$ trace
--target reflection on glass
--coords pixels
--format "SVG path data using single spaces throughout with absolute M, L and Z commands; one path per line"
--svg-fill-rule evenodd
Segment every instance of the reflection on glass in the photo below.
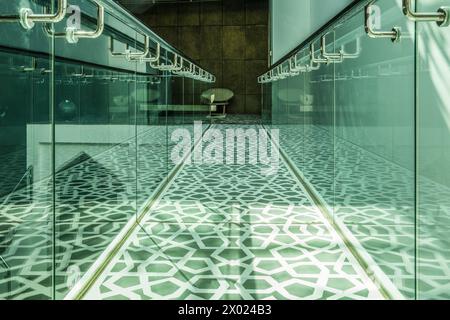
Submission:
M 417 259 L 418 269 L 417 279 L 418 299 L 450 299 L 450 291 L 448 287 L 450 273 L 450 240 L 449 236 L 450 226 L 450 101 L 448 86 L 450 70 L 450 54 L 448 48 L 450 44 L 449 27 L 438 27 L 435 22 L 417 24 L 418 44 L 418 63 L 417 86 L 418 90 L 417 113 L 418 120 L 417 147 L 417 193 L 417 217 L 418 228 L 417 249 L 418 255 Z M 433 12 L 441 6 L 448 6 L 448 1 L 441 0 L 419 1 L 416 9 L 421 12 Z
M 52 39 L 38 25 L 27 33 L 16 23 L 0 23 L 1 44 L 0 61 L 0 172 L 0 299 L 62 299 L 86 277 L 92 274 L 94 264 L 118 241 L 118 237 L 127 224 L 132 224 L 144 213 L 147 206 L 154 198 L 174 166 L 168 159 L 172 145 L 170 135 L 174 128 L 186 126 L 193 130 L 193 119 L 205 119 L 205 106 L 199 108 L 200 82 L 153 69 L 147 64 L 126 60 L 126 49 L 138 51 L 137 41 L 142 42 L 142 37 L 119 13 L 106 10 L 105 17 L 106 24 L 118 30 L 112 34 L 107 31 L 96 39 L 81 39 L 77 44 L 70 44 L 63 38 Z M 73 0 L 71 4 L 80 6 L 84 14 L 94 17 L 97 9 L 91 1 Z M 4 0 L 0 5 L 1 12 L 18 12 L 22 4 Z M 109 43 L 111 35 L 115 37 L 114 50 L 125 54 L 118 57 L 111 56 Z M 31 6 L 34 12 L 40 12 L 47 1 L 32 1 Z M 64 21 L 54 25 L 57 31 L 64 30 Z M 83 28 L 93 27 L 83 19 Z
M 280 142 L 283 150 L 324 206 L 328 214 L 359 256 L 365 261 L 369 273 L 374 273 L 386 295 L 392 298 L 415 298 L 415 251 L 414 240 L 416 224 L 415 217 L 415 133 L 414 38 L 406 35 L 400 43 L 393 44 L 389 39 L 371 39 L 364 32 L 364 14 L 360 6 L 325 32 L 326 53 L 342 52 L 345 58 L 341 61 L 322 63 L 318 70 L 310 70 L 264 85 L 263 89 L 271 87 L 272 96 L 267 98 L 271 103 L 272 125 L 280 129 Z M 377 4 L 382 12 L 382 29 L 394 25 L 398 26 L 408 34 L 414 34 L 414 26 L 402 14 L 400 2 L 379 0 Z M 308 63 L 309 48 L 298 52 L 298 61 L 302 64 Z M 314 56 L 323 58 L 319 38 L 314 39 L 315 51 Z
M 48 53 L 53 39 L 42 36 L 41 30 L 35 29 L 25 32 L 18 23 L 0 23 L 0 43 L 2 47 L 0 51 L 0 224 L 0 299 L 53 299 L 52 281 L 53 251 L 53 215 L 52 198 L 53 186 L 51 149 L 52 135 L 50 124 L 52 120 L 51 88 L 52 55 Z M 17 13 L 24 4 L 17 1 L 1 1 L 0 6 L 0 13 Z M 33 143 L 39 137 L 50 144 L 45 145 Z M 40 10 L 40 5 L 30 2 L 30 8 L 36 11 Z M 37 126 L 42 126 L 43 130 L 33 130 Z

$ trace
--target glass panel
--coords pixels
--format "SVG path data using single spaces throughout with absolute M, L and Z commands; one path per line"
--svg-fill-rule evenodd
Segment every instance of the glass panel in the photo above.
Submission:
M 175 129 L 186 126 L 192 134 L 195 120 L 206 120 L 209 113 L 207 105 L 202 105 L 201 94 L 208 87 L 200 82 L 152 69 L 148 64 L 135 62 L 127 53 L 143 51 L 144 36 L 136 31 L 145 27 L 122 11 L 112 0 L 97 1 L 105 6 L 105 28 L 101 37 L 81 38 L 70 44 L 65 35 L 68 23 L 81 23 L 75 27 L 88 31 L 96 29 L 97 7 L 93 0 L 71 0 L 67 18 L 45 30 L 40 22 L 30 30 L 24 30 L 19 23 L 0 22 L 0 82 L 2 90 L 0 103 L 0 299 L 63 299 L 82 280 L 89 280 L 96 270 L 94 265 L 104 262 L 104 256 L 120 241 L 119 234 L 128 223 L 133 224 L 147 206 L 174 166 L 168 157 L 175 143 L 168 139 Z M 23 1 L 1 1 L 0 9 L 1 15 L 18 13 L 21 8 L 28 7 L 37 13 L 43 12 L 45 4 L 48 12 L 56 10 L 55 0 Z M 161 41 L 164 54 L 172 60 L 172 56 L 164 40 L 152 35 L 152 50 L 154 55 L 156 47 L 155 41 Z M 112 55 L 112 50 L 122 55 Z
M 192 125 L 192 129 L 193 131 L 194 115 L 194 89 L 195 83 L 194 79 L 184 78 L 184 100 L 185 108 L 184 106 L 185 113 L 184 111 L 185 122 L 186 124 L 190 124 Z
M 321 35 L 325 35 L 326 53 L 344 53 L 343 60 L 321 64 L 320 68 L 270 83 L 272 97 L 263 96 L 272 104 L 273 126 L 280 129 L 281 147 L 326 211 L 333 218 L 338 231 L 367 270 L 381 286 L 382 292 L 389 298 L 415 298 L 415 96 L 414 91 L 415 85 L 414 24 L 405 19 L 401 9 L 401 0 L 392 1 L 381 0 L 374 3 L 381 15 L 381 30 L 391 30 L 394 25 L 404 30 L 401 43 L 394 43 L 388 39 L 373 39 L 367 36 L 364 29 L 364 11 L 360 5 Z M 308 64 L 309 47 L 297 54 L 300 65 Z M 320 49 L 320 37 L 314 40 L 315 49 L 314 56 L 323 59 L 323 53 Z M 437 123 L 429 118 L 428 123 Z
M 334 194 L 334 132 L 334 64 L 322 64 L 319 69 L 306 73 L 305 84 L 305 95 L 308 97 L 311 108 L 305 117 L 304 128 L 304 164 L 302 170 L 307 181 L 314 186 L 320 197 L 322 197 L 328 207 L 329 212 L 333 214 Z M 320 56 L 320 41 L 315 40 L 315 57 Z
M 136 110 L 139 92 L 136 87 L 136 63 L 126 60 L 124 56 L 111 58 L 109 50 L 109 36 L 106 32 L 96 39 L 81 39 L 75 44 L 70 44 L 63 38 L 56 38 L 55 43 L 56 66 L 55 79 L 55 199 L 56 223 L 56 290 L 58 299 L 63 298 L 84 275 L 105 250 L 115 239 L 124 226 L 134 217 L 136 210 Z M 135 39 L 144 40 L 134 30 L 117 20 L 109 13 L 105 13 L 106 25 L 113 25 L 120 30 L 130 45 L 130 50 L 134 51 Z M 96 8 L 92 1 L 79 1 L 71 1 L 71 5 L 78 5 L 83 13 L 92 17 L 96 17 Z M 117 38 L 113 49 L 117 52 L 124 52 L 126 46 Z M 82 29 L 94 28 L 82 19 Z M 64 22 L 56 26 L 56 30 L 63 29 Z M 109 67 L 97 67 L 98 63 Z
M 39 26 L 27 31 L 18 23 L 0 23 L 0 84 L 1 88 L 0 101 L 0 299 L 53 299 L 53 228 L 54 214 L 52 204 L 53 195 L 52 102 L 51 97 L 52 87 L 52 38 L 46 36 Z M 42 12 L 42 7 L 34 2 L 24 1 L 1 1 L 0 12 L 4 14 L 17 14 L 22 7 L 29 7 L 35 12 Z
M 138 183 L 137 196 L 138 201 L 137 205 L 138 211 L 137 210 L 138 217 L 143 211 L 148 202 L 157 190 L 158 186 L 165 181 L 168 173 L 167 142 L 167 130 L 166 126 L 167 118 L 166 88 L 167 84 L 167 78 L 156 74 L 156 70 L 151 71 L 156 75 L 144 75 L 138 76 L 137 93 L 138 114 L 137 158 L 138 159 L 137 176 Z
M 435 22 L 422 22 L 417 24 L 418 46 L 417 102 L 418 130 L 417 140 L 418 144 L 417 156 L 418 202 L 418 236 L 417 241 L 418 263 L 418 299 L 450 299 L 450 292 L 448 286 L 450 274 L 450 240 L 449 236 L 450 226 L 450 102 L 448 86 L 450 74 L 450 53 L 448 49 L 450 42 L 449 27 L 438 27 Z M 448 6 L 449 2 L 445 0 L 433 0 L 429 1 L 416 1 L 418 12 L 435 12 L 441 6 Z
M 194 86 L 194 106 L 193 104 L 194 117 L 196 121 L 202 121 L 205 126 L 211 122 L 211 119 L 207 116 L 209 116 L 209 112 L 208 107 L 205 103 L 205 102 L 202 98 L 202 94 L 209 88 L 207 83 L 206 83 L 199 81 L 195 81 Z M 208 127 L 204 127 L 205 130 Z
M 305 108 L 301 101 L 305 94 L 305 75 L 303 73 L 279 81 L 275 84 L 278 88 L 274 98 L 278 107 L 274 113 L 275 124 L 273 128 L 279 129 L 281 149 L 285 151 L 287 156 L 292 163 L 300 169 L 303 168 L 304 146 L 304 136 Z
M 262 99 L 262 123 L 265 125 L 270 125 L 272 121 L 272 110 L 270 100 L 271 102 L 272 84 L 270 83 L 266 83 L 261 85 Z
M 336 168 L 335 174 L 336 196 L 335 219 L 344 224 L 343 228 L 353 236 L 387 277 L 385 281 L 379 279 L 392 298 L 400 293 L 409 298 L 414 298 L 414 260 L 415 256 L 414 239 L 415 226 L 414 163 L 415 154 L 414 143 L 414 38 L 409 35 L 414 35 L 414 25 L 407 21 L 401 11 L 401 1 L 384 0 L 375 2 L 381 13 L 381 30 L 390 30 L 395 25 L 405 31 L 400 43 L 394 43 L 389 39 L 373 39 L 366 36 L 362 23 L 365 15 L 361 12 L 348 19 L 336 29 L 336 48 L 344 48 L 347 53 L 359 53 L 356 58 L 344 59 L 344 63 L 336 64 Z

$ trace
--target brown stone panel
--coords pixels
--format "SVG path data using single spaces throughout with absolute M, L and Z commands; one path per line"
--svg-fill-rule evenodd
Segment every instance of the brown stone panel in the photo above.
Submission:
M 172 45 L 176 47 L 180 46 L 179 45 L 178 36 L 178 28 L 176 27 L 154 27 L 153 30 L 156 33 L 162 38 Z
M 178 24 L 178 5 L 176 4 L 160 4 L 156 6 L 156 20 L 157 26 L 177 26 Z
M 223 0 L 223 23 L 225 26 L 234 25 L 245 25 L 245 1 L 239 0 Z
M 268 25 L 269 9 L 269 5 L 268 1 L 254 0 L 245 0 L 246 21 L 246 25 Z
M 202 4 L 201 2 L 200 13 L 200 23 L 205 26 L 208 25 L 222 26 L 223 24 L 223 17 L 222 2 L 203 2 Z
M 152 7 L 151 9 L 147 10 L 144 14 L 140 15 L 137 16 L 138 19 L 151 28 L 154 27 L 158 27 L 157 12 L 156 8 Z
M 246 98 L 245 95 L 235 95 L 230 105 L 227 109 L 227 113 L 232 114 L 244 114 L 245 112 L 245 102 Z
M 200 65 L 209 71 L 216 76 L 217 79 L 215 84 L 214 82 L 210 87 L 217 87 L 215 88 L 223 87 L 223 80 L 222 82 L 223 75 L 223 64 L 222 60 L 217 60 L 214 59 L 210 60 L 200 60 Z
M 175 77 L 171 79 L 172 90 L 171 91 L 171 104 L 180 104 L 184 103 L 184 95 L 183 82 L 181 78 L 175 78 Z
M 264 73 L 268 69 L 267 60 L 247 60 L 245 63 L 245 85 L 246 89 L 245 90 L 246 94 L 261 94 L 261 89 L 260 85 L 257 81 L 257 77 Z
M 223 52 L 222 48 L 223 44 L 222 38 L 223 34 L 222 26 L 203 26 L 201 29 L 201 59 L 213 59 L 222 60 L 222 56 Z
M 199 26 L 200 24 L 200 7 L 199 3 L 180 3 L 178 6 L 178 26 Z
M 200 27 L 189 27 L 179 27 L 178 32 L 178 38 L 179 46 L 180 50 L 186 54 L 186 55 L 192 59 L 196 59 L 196 60 L 200 59 L 200 54 L 201 38 L 199 37 L 200 31 Z
M 224 0 L 222 1 L 190 2 L 186 1 L 178 4 L 159 4 L 153 7 L 138 17 L 149 27 L 195 62 L 216 75 L 218 81 L 213 84 L 205 84 L 187 79 L 184 80 L 185 104 L 199 103 L 201 92 L 211 87 L 222 87 L 231 89 L 237 95 L 229 108 L 229 113 L 242 113 L 259 114 L 261 109 L 260 94 L 260 86 L 255 79 L 267 69 L 268 35 L 268 0 Z M 174 88 L 179 89 L 180 82 Z M 195 82 L 195 89 L 191 86 Z M 178 101 L 180 97 L 173 97 Z
M 261 95 L 246 95 L 245 109 L 245 113 L 248 114 L 260 114 L 261 112 Z
M 268 51 L 268 37 L 267 26 L 246 26 L 246 32 L 245 39 L 246 37 L 245 54 L 245 59 L 258 59 L 262 60 L 267 59 Z
M 244 76 L 245 68 L 245 60 L 224 60 L 223 69 L 223 86 L 231 90 L 236 94 L 245 94 L 245 74 Z
M 245 27 L 241 26 L 225 26 L 223 29 L 223 59 L 245 59 L 246 43 Z

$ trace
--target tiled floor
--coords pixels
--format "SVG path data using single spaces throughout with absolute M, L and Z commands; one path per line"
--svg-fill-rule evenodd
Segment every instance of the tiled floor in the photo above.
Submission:
M 330 212 L 336 221 L 342 222 L 376 263 L 406 298 L 415 298 L 416 279 L 420 290 L 419 299 L 448 299 L 450 295 L 450 242 L 448 238 L 450 222 L 450 189 L 425 178 L 419 178 L 418 183 L 422 197 L 415 199 L 415 181 L 414 172 L 378 156 L 340 138 L 334 137 L 322 127 L 311 125 L 277 125 L 280 130 L 281 145 L 292 161 L 328 205 Z M 415 250 L 415 232 L 418 232 L 419 249 Z M 415 211 L 416 199 L 419 204 L 420 214 L 416 216 Z M 419 268 L 416 273 L 416 260 Z
M 86 296 L 87 299 L 375 299 L 382 298 L 376 287 L 363 271 L 333 229 L 307 196 L 286 166 L 282 165 L 277 174 L 267 177 L 261 174 L 261 165 L 186 165 L 157 205 L 147 215 L 140 229 L 135 232 Z M 234 127 L 230 125 L 216 125 L 223 131 Z M 258 128 L 253 125 L 245 128 Z
M 142 227 L 130 240 L 86 297 L 111 299 L 254 298 L 298 299 L 307 298 L 380 298 L 379 293 L 354 260 L 332 228 L 306 196 L 301 187 L 285 166 L 273 178 L 262 177 L 260 167 L 251 165 L 209 166 L 185 166 L 155 209 L 147 215 Z M 10 265 L 6 271 L 0 263 L 0 299 L 47 299 L 51 297 L 52 267 L 55 261 L 57 298 L 62 298 L 78 278 L 86 271 L 164 179 L 171 168 L 165 146 L 168 130 L 154 127 L 138 139 L 139 153 L 133 143 L 118 145 L 90 160 L 59 173 L 56 178 L 56 212 L 52 211 L 51 184 L 44 180 L 31 187 L 18 190 L 8 198 L 1 199 L 0 255 Z M 335 220 L 343 223 L 395 286 L 408 298 L 413 298 L 416 278 L 421 292 L 420 298 L 448 298 L 450 290 L 450 244 L 447 236 L 450 213 L 450 189 L 420 178 L 421 192 L 427 201 L 418 201 L 423 214 L 414 219 L 413 173 L 345 141 L 331 138 L 323 128 L 312 126 L 306 128 L 285 125 L 280 132 L 281 146 L 329 206 Z M 254 125 L 242 125 L 249 120 L 231 117 L 224 121 L 238 123 L 241 128 L 257 128 L 258 119 L 253 121 Z M 414 231 L 419 234 L 420 250 L 414 250 Z M 132 170 L 134 160 L 138 162 L 138 172 Z M 415 260 L 419 263 L 419 275 L 415 271 Z M 217 124 L 223 130 L 234 126 Z M 54 230 L 56 237 L 55 247 L 53 241 Z
M 1 218 L 0 231 L 0 255 L 6 262 L 9 268 L 5 270 L 4 266 L 0 265 L 0 298 L 15 299 L 48 299 L 53 296 L 51 285 L 53 281 L 53 263 L 55 263 L 56 298 L 63 298 L 74 283 L 83 275 L 117 235 L 129 220 L 135 217 L 138 207 L 148 200 L 152 193 L 167 176 L 167 152 L 158 146 L 166 144 L 166 127 L 155 127 L 140 135 L 138 159 L 136 153 L 135 139 L 119 145 L 112 145 L 110 149 L 58 173 L 55 182 L 55 211 L 52 205 L 53 184 L 51 179 L 46 179 L 17 191 L 9 197 L 1 198 L 0 205 Z M 137 173 L 135 166 L 137 158 L 139 167 Z M 139 179 L 135 180 L 138 173 Z

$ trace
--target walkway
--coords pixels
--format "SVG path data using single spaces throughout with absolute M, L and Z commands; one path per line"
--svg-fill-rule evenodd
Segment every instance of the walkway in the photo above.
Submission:
M 276 175 L 266 176 L 261 173 L 261 165 L 185 165 L 141 223 L 142 228 L 137 228 L 87 293 L 85 299 L 382 299 L 381 295 L 376 287 L 364 272 L 338 235 L 312 201 L 286 165 L 282 164 Z M 239 125 L 238 128 L 259 129 L 257 125 Z M 223 132 L 233 125 L 215 125 Z

